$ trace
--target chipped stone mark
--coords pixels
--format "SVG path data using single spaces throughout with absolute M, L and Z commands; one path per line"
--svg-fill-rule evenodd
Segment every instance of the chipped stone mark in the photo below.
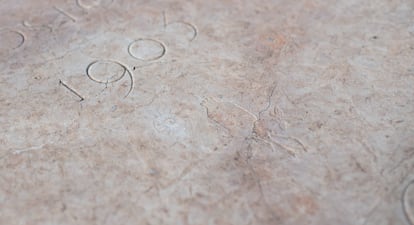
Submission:
M 76 4 L 81 8 L 87 11 L 91 9 L 92 8 L 96 7 L 100 5 L 102 1 L 97 1 L 98 3 L 91 4 L 89 5 L 84 3 L 83 0 L 76 0 Z M 113 3 L 114 1 L 115 0 L 110 0 L 110 3 L 108 5 Z
M 204 99 L 201 105 L 206 107 L 207 117 L 223 128 L 233 136 L 252 137 L 267 144 L 275 151 L 277 146 L 287 151 L 292 156 L 296 156 L 297 149 L 301 149 L 305 152 L 307 152 L 307 148 L 299 138 L 275 134 L 271 134 L 265 125 L 264 120 L 260 118 L 263 112 L 267 111 L 271 105 L 271 97 L 274 95 L 275 85 L 268 96 L 268 103 L 266 107 L 259 112 L 260 117 L 258 117 L 244 108 L 235 103 L 222 101 L 216 99 L 212 97 Z
M 271 105 L 271 99 L 273 96 L 276 89 L 277 85 L 273 85 L 273 87 L 272 87 L 270 92 L 267 98 L 267 106 L 261 110 L 259 111 L 258 116 L 259 120 L 261 117 L 262 113 L 266 112 L 270 107 Z
M 277 135 L 279 134 L 271 135 L 270 133 L 270 137 L 273 137 L 282 139 L 291 140 L 300 146 L 303 150 L 303 151 L 308 152 L 307 148 L 300 139 L 293 136 Z M 272 131 L 271 133 L 273 133 Z
M 270 109 L 272 104 L 271 99 L 274 95 L 277 85 L 273 85 L 267 98 L 267 105 L 263 109 L 258 112 L 258 118 L 254 121 L 252 131 L 252 135 L 259 140 L 262 141 L 271 146 L 273 151 L 275 150 L 274 144 L 284 149 L 292 156 L 296 156 L 296 149 L 300 148 L 305 152 L 307 152 L 307 148 L 300 139 L 295 137 L 276 134 L 271 134 L 274 132 L 266 127 L 264 119 L 262 119 L 262 114 Z M 279 108 L 275 107 L 274 110 L 273 115 L 277 116 L 278 115 L 282 115 Z M 296 145 L 296 147 L 291 147 L 292 145 Z M 282 128 L 286 128 L 283 125 Z M 274 111 L 277 109 L 278 111 Z M 278 119 L 281 117 L 277 117 Z
M 53 28 L 51 26 L 47 25 L 35 25 L 31 24 L 26 20 L 25 19 L 22 23 L 24 27 L 31 29 L 36 29 L 36 28 L 38 29 L 45 28 L 49 30 L 49 32 L 53 32 Z
M 11 153 L 15 154 L 19 154 L 30 151 L 38 150 L 43 148 L 46 144 L 41 144 L 43 145 L 29 147 L 27 148 L 15 150 Z
M 248 136 L 252 128 L 253 122 L 257 119 L 255 115 L 244 108 L 237 105 L 238 104 L 218 100 L 212 97 L 208 97 L 202 101 L 201 105 L 206 108 L 207 116 L 210 119 L 224 128 L 233 136 Z
M 46 146 L 46 145 L 51 144 L 54 142 L 50 142 L 48 143 L 42 144 L 40 145 L 32 146 L 20 149 L 10 150 L 6 152 L 6 153 L 1 156 L 0 155 L 0 159 L 2 159 L 11 154 L 18 155 L 19 155 L 23 153 L 33 151 L 40 150 Z
M 272 150 L 275 151 L 276 151 L 276 149 L 274 145 L 276 145 L 287 151 L 290 155 L 294 157 L 296 156 L 296 152 L 295 149 L 292 148 L 279 142 L 275 140 L 270 139 L 269 135 L 268 138 L 263 138 L 256 136 L 255 138 L 271 146 Z

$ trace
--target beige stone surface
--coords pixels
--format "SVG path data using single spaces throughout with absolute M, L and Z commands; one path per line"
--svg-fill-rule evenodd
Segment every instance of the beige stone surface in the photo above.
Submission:
M 413 225 L 414 218 L 414 2 L 410 0 L 341 0 L 333 1 L 311 0 L 252 0 L 173 1 L 97 0 L 0 0 L 0 224 L 100 224 L 239 224 L 294 224 Z

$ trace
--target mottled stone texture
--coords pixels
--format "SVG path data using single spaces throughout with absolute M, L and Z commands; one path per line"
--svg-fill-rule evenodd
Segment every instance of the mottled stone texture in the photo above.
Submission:
M 414 0 L 342 0 L 334 1 L 312 0 L 216 0 L 210 1 L 64 0 L 0 0 L 0 225 L 97 224 L 175 224 L 204 225 L 208 224 L 353 225 L 412 225 L 414 221 L 414 73 Z

